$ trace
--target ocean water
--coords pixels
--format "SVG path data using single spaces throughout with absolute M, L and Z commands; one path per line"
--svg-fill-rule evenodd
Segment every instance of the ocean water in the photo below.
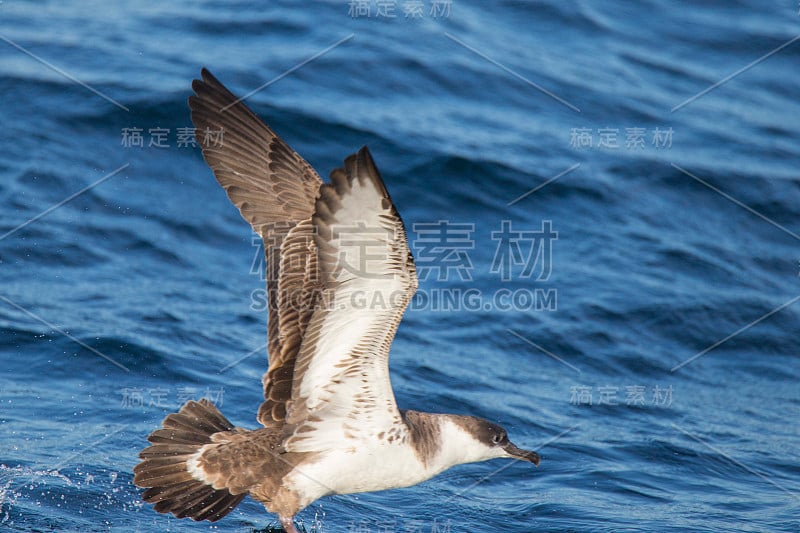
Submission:
M 209 397 L 237 425 L 254 427 L 266 357 L 259 246 L 188 139 L 190 82 L 207 66 L 250 105 L 324 176 L 361 145 L 368 144 L 403 217 L 425 280 L 395 339 L 390 367 L 400 407 L 480 415 L 503 424 L 517 445 L 540 451 L 541 466 L 499 460 L 457 467 L 417 487 L 380 493 L 323 498 L 297 516 L 309 531 L 507 532 L 556 531 L 800 531 L 800 68 L 800 6 L 795 2 L 530 2 L 405 2 L 71 2 L 6 0 L 0 8 L 0 529 L 18 531 L 254 531 L 276 522 L 249 498 L 220 523 L 195 523 L 155 513 L 132 483 L 132 471 L 147 434 L 188 398 Z

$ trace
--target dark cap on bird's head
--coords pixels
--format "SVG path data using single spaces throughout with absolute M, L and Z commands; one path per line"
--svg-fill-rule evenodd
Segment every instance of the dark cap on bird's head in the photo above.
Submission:
M 463 428 L 473 435 L 473 437 L 488 447 L 502 449 L 507 457 L 530 462 L 537 466 L 539 465 L 540 457 L 537 452 L 522 449 L 513 444 L 508 438 L 506 430 L 500 426 L 487 420 L 477 417 L 468 416 L 461 417 L 460 424 Z

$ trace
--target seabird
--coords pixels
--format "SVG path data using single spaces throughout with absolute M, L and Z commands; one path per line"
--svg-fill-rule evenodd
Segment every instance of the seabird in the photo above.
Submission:
M 265 399 L 256 416 L 262 427 L 252 430 L 234 427 L 209 400 L 189 401 L 147 437 L 151 445 L 140 452 L 133 483 L 147 489 L 142 495 L 158 512 L 214 522 L 228 514 L 248 494 L 277 515 L 286 533 L 297 533 L 292 517 L 325 495 L 366 492 L 411 486 L 430 478 L 455 465 L 498 458 L 513 458 L 539 465 L 539 454 L 515 447 L 502 427 L 478 417 L 400 410 L 396 405 L 388 368 L 389 350 L 399 322 L 419 283 L 402 221 L 366 146 L 344 160 L 344 165 L 330 173 L 330 183 L 323 183 L 316 171 L 205 68 L 188 103 L 203 157 L 232 202 L 263 240 L 266 253 L 269 367 L 262 380 Z M 206 129 L 224 132 L 221 143 L 199 142 Z

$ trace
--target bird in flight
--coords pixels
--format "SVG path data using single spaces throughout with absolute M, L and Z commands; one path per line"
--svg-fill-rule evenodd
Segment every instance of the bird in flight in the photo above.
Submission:
M 315 170 L 205 68 L 188 102 L 196 132 L 223 131 L 222 143 L 200 143 L 204 158 L 228 197 L 263 240 L 266 253 L 269 367 L 262 380 L 265 399 L 256 418 L 263 427 L 251 430 L 233 426 L 209 400 L 189 401 L 147 437 L 151 445 L 140 452 L 141 461 L 135 468 L 134 484 L 147 489 L 142 495 L 158 512 L 214 522 L 231 512 L 247 494 L 277 515 L 286 533 L 298 533 L 292 521 L 298 512 L 325 495 L 376 491 L 415 485 L 455 465 L 498 458 L 513 458 L 539 465 L 539 454 L 515 447 L 502 427 L 478 417 L 402 410 L 396 405 L 388 368 L 389 350 L 400 320 L 419 283 L 402 221 L 366 146 L 330 174 L 330 183 L 324 183 Z

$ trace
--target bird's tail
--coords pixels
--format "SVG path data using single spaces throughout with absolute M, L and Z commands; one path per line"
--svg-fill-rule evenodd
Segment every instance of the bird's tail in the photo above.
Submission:
M 148 440 L 153 444 L 140 452 L 139 456 L 142 460 L 134 469 L 134 484 L 147 489 L 142 496 L 144 500 L 154 504 L 155 510 L 161 513 L 171 513 L 180 518 L 189 517 L 196 521 L 207 520 L 214 522 L 225 516 L 237 506 L 247 493 L 233 494 L 227 489 L 215 490 L 212 486 L 194 478 L 189 471 L 187 463 L 204 445 L 212 442 L 211 434 L 234 430 L 233 426 L 209 400 L 203 399 L 198 402 L 188 401 L 178 412 L 168 415 L 162 423 L 162 427 L 149 435 Z

